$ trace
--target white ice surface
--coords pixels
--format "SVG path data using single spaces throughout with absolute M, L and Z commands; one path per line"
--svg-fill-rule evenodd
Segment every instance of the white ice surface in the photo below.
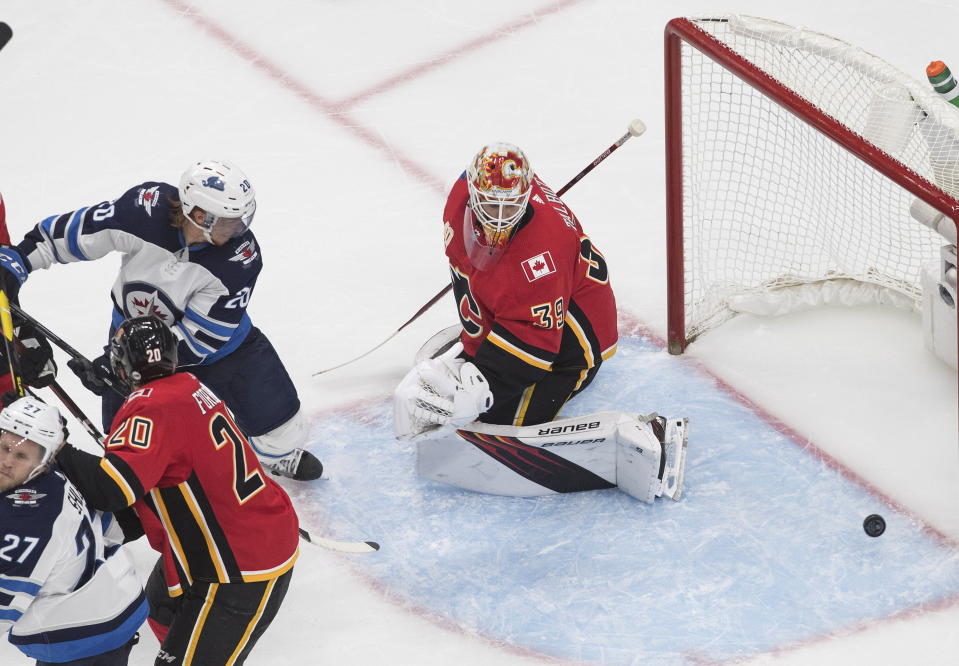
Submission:
M 239 162 L 255 182 L 260 207 L 256 230 L 267 263 L 250 310 L 288 363 L 310 416 L 387 394 L 400 379 L 420 342 L 454 320 L 451 303 L 443 302 L 375 354 L 335 373 L 312 379 L 312 373 L 358 354 L 384 339 L 446 283 L 438 223 L 444 186 L 487 139 L 520 143 L 547 182 L 559 187 L 620 135 L 631 117 L 643 117 L 650 130 L 618 152 L 565 197 L 608 258 L 623 315 L 663 335 L 665 328 L 662 91 L 662 28 L 672 16 L 709 11 L 749 13 L 806 25 L 858 44 L 918 78 L 929 60 L 956 58 L 954 30 L 959 7 L 941 2 L 817 1 L 782 6 L 754 1 L 653 3 L 627 0 L 440 2 L 235 1 L 91 0 L 81 3 L 0 0 L 0 18 L 14 27 L 14 38 L 0 54 L 0 181 L 14 238 L 47 215 L 114 197 L 142 179 L 175 180 L 187 162 L 207 154 Z M 900 312 L 868 309 L 814 311 L 772 320 L 742 316 L 694 343 L 689 356 L 934 528 L 959 539 L 959 468 L 956 375 L 923 351 L 918 318 Z M 544 661 L 408 610 L 387 592 L 368 585 L 349 560 L 305 547 L 288 601 L 249 662 L 259 664 L 516 664 Z M 907 614 L 755 659 L 750 664 L 954 664 L 959 662 L 959 608 L 952 606 Z M 103 341 L 110 308 L 107 295 L 118 261 L 110 259 L 35 275 L 23 292 L 22 305 L 81 350 L 93 354 Z M 99 406 L 66 372 L 62 383 L 92 416 Z M 156 646 L 148 631 L 131 664 L 151 664 Z M 1 643 L 0 664 L 28 663 L 9 644 Z

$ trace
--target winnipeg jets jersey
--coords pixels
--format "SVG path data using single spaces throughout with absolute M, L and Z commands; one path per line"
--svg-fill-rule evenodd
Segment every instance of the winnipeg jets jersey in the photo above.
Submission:
M 120 547 L 122 532 L 111 515 L 89 510 L 76 488 L 57 470 L 41 475 L 15 490 L 0 493 L 0 635 L 10 629 L 9 640 L 28 656 L 41 661 L 63 662 L 100 654 L 121 646 L 129 640 L 146 618 L 147 604 L 130 558 Z
M 16 246 L 31 272 L 54 264 L 96 260 L 115 250 L 123 255 L 120 272 L 113 286 L 114 326 L 127 317 L 153 314 L 165 321 L 180 336 L 179 365 L 207 364 L 227 355 L 241 344 L 252 327 L 246 308 L 262 265 L 260 250 L 250 230 L 222 246 L 204 243 L 186 247 L 181 232 L 170 224 L 171 203 L 179 198 L 177 188 L 166 183 L 146 182 L 131 189 L 115 200 L 44 219 Z

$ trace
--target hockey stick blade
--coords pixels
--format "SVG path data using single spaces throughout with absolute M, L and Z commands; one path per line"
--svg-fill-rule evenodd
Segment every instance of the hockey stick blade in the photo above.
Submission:
M 341 541 L 320 537 L 311 536 L 305 529 L 299 527 L 299 533 L 301 538 L 312 545 L 333 551 L 358 554 L 369 553 L 378 551 L 380 547 L 378 543 L 371 541 L 355 542 Z
M 13 35 L 12 30 L 8 24 L 4 22 L 0 22 L 0 50 L 9 42 Z

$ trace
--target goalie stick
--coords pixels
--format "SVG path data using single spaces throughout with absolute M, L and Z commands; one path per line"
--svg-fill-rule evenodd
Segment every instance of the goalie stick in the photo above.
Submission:
M 0 22 L 0 50 L 11 40 L 13 34 L 12 30 L 8 24 L 4 22 Z
M 572 179 L 556 192 L 557 196 L 561 196 L 628 140 L 632 137 L 642 135 L 647 128 L 641 119 L 634 119 L 628 125 L 628 131 Z M 452 285 L 448 284 L 435 295 L 411 317 L 384 340 L 361 355 L 339 364 L 313 373 L 314 377 L 348 365 L 361 359 L 375 351 L 384 345 L 429 309 L 452 289 Z

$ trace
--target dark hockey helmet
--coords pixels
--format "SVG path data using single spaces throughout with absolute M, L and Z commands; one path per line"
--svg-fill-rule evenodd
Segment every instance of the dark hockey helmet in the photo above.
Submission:
M 139 386 L 153 380 L 174 374 L 177 364 L 177 339 L 169 328 L 157 316 L 148 315 L 128 318 L 120 324 L 111 342 L 110 358 L 113 371 L 119 376 L 135 386 Z

